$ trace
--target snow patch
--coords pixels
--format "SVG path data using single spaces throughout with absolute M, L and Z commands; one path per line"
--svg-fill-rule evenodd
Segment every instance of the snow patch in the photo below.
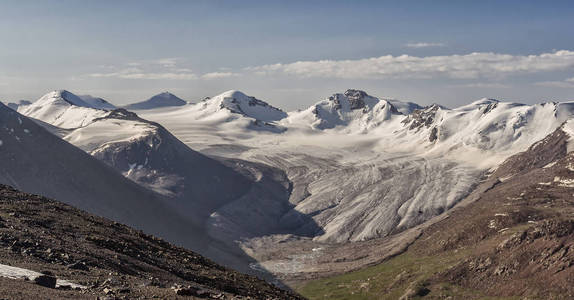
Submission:
M 544 169 L 549 168 L 550 168 L 556 164 L 557 162 L 558 161 L 553 161 L 555 162 L 552 162 L 548 164 L 543 167 Z
M 494 220 L 490 220 L 488 226 L 488 228 L 492 229 L 496 229 L 497 228 L 496 224 L 496 220 L 492 219 Z
M 0 264 L 0 277 L 3 277 L 13 279 L 26 279 L 32 281 L 43 274 L 32 270 Z M 57 287 L 69 286 L 69 287 L 77 289 L 85 289 L 88 287 L 78 284 L 65 280 L 57 279 L 56 286 Z
M 569 153 L 573 151 L 574 151 L 574 120 L 569 120 L 563 125 L 562 130 L 568 134 L 570 138 L 569 138 L 567 146 L 567 152 Z
M 553 181 L 558 183 L 558 186 L 565 187 L 573 188 L 574 186 L 574 179 L 563 178 L 556 176 Z

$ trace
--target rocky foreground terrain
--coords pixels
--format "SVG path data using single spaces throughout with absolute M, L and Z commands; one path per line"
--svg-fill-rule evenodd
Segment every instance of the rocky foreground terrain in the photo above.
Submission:
M 298 295 L 277 288 L 259 279 L 224 268 L 193 252 L 170 244 L 160 239 L 143 233 L 121 224 L 88 214 L 72 207 L 43 197 L 20 192 L 6 185 L 0 185 L 0 287 L 2 299 L 95 299 L 132 299 L 167 298 L 172 299 L 187 297 L 215 299 L 303 299 Z
M 571 137 L 563 129 L 559 129 L 544 139 L 534 144 L 526 151 L 510 157 L 501 165 L 468 197 L 455 208 L 424 229 L 416 241 L 401 254 L 390 258 L 378 265 L 355 272 L 312 282 L 300 287 L 299 292 L 313 299 L 574 299 L 574 152 L 569 152 L 568 142 Z

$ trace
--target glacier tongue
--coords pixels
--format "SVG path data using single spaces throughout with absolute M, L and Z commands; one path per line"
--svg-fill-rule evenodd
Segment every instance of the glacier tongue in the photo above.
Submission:
M 433 105 L 425 108 L 404 102 L 376 98 L 357 90 L 349 90 L 344 93 L 334 95 L 302 111 L 294 112 L 274 123 L 287 129 L 281 135 L 253 130 L 248 126 L 237 126 L 245 115 L 236 106 L 226 110 L 227 105 L 242 103 L 243 93 L 231 91 L 191 106 L 167 111 L 158 110 L 145 112 L 142 117 L 160 122 L 191 147 L 209 153 L 261 163 L 283 170 L 293 184 L 289 201 L 292 209 L 283 213 L 278 223 L 272 226 L 280 232 L 311 236 L 318 241 L 338 242 L 366 240 L 391 234 L 419 224 L 452 207 L 469 192 L 485 172 L 509 156 L 525 149 L 557 128 L 574 113 L 574 103 L 553 103 L 526 105 L 483 99 L 456 109 Z M 236 238 L 241 238 L 242 228 L 239 211 L 248 206 L 243 198 L 214 211 L 208 224 L 220 229 L 231 225 Z M 300 215 L 311 216 L 308 220 L 297 219 Z M 275 214 L 278 212 L 264 211 L 261 214 Z M 258 218 L 254 217 L 248 223 L 256 223 Z M 261 206 L 262 210 L 274 208 Z M 243 232 L 250 232 L 246 226 Z

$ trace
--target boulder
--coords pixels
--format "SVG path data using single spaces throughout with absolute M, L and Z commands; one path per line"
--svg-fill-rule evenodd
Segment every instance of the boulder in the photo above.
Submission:
M 38 284 L 38 285 L 50 288 L 55 288 L 56 286 L 56 282 L 57 280 L 55 276 L 43 274 L 34 279 L 34 283 Z

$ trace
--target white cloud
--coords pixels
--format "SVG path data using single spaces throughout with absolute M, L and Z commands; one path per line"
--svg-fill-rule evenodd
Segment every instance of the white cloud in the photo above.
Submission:
M 535 83 L 535 85 L 548 87 L 565 88 L 574 88 L 574 77 L 570 78 L 568 78 L 562 81 L 549 81 L 539 82 Z
M 510 86 L 505 84 L 499 83 L 478 82 L 477 82 L 473 83 L 463 84 L 458 85 L 454 85 L 451 87 L 460 88 L 510 88 Z
M 201 78 L 206 79 L 216 79 L 234 77 L 239 76 L 239 74 L 238 73 L 228 72 L 210 72 L 212 73 L 207 73 L 202 75 Z
M 93 73 L 86 75 L 95 78 L 109 78 L 132 79 L 162 80 L 188 80 L 203 79 L 208 80 L 235 77 L 239 76 L 241 74 L 230 72 L 212 72 L 204 74 L 200 76 L 196 75 L 191 69 L 185 68 L 169 68 L 159 71 L 154 71 L 144 70 L 144 68 L 136 67 L 131 67 L 127 68 L 121 69 L 112 72 L 98 73 Z M 129 66 L 134 65 L 130 63 Z
M 96 73 L 88 74 L 89 77 L 102 78 L 109 78 L 132 79 L 153 79 L 176 80 L 185 80 L 196 79 L 197 75 L 187 72 L 182 72 L 178 73 L 174 72 L 146 72 L 138 68 L 127 68 L 115 72 L 105 73 Z
M 180 60 L 179 58 L 160 58 L 162 59 L 153 60 L 152 63 L 168 68 L 175 68 Z
M 169 73 L 137 73 L 127 74 L 122 77 L 122 78 L 129 79 L 154 79 L 175 80 L 188 80 L 195 79 L 198 77 L 194 74 L 186 73 L 171 73 L 167 72 Z
M 106 72 L 94 73 L 88 74 L 89 77 L 102 78 L 138 79 L 157 80 L 189 80 L 196 79 L 199 77 L 189 68 L 179 66 L 181 59 L 177 58 L 160 58 L 162 59 L 138 61 L 126 63 L 124 66 L 116 67 L 105 66 Z
M 411 48 L 419 48 L 436 47 L 442 47 L 447 46 L 443 43 L 434 43 L 422 42 L 419 42 L 415 43 L 409 43 L 405 44 L 406 47 Z
M 419 57 L 406 55 L 394 56 L 389 55 L 378 57 L 354 60 L 336 60 L 302 61 L 285 64 L 280 63 L 246 68 L 246 70 L 260 75 L 279 74 L 284 74 L 304 78 L 316 77 L 329 78 L 360 79 L 405 78 L 434 78 L 438 76 L 459 79 L 489 78 L 524 73 L 547 72 L 569 69 L 574 67 L 574 51 L 563 50 L 550 53 L 544 53 L 537 55 L 518 55 L 500 54 L 488 52 L 479 52 L 462 55 L 452 55 Z

